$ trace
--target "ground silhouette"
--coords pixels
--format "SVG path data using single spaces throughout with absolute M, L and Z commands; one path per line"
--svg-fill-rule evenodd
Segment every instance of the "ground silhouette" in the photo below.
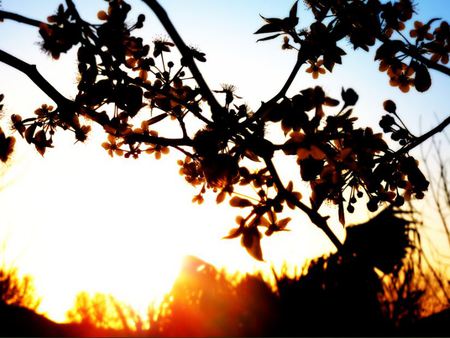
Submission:
M 143 335 L 160 336 L 368 336 L 403 335 L 448 335 L 449 310 L 424 318 L 416 317 L 399 323 L 390 317 L 380 297 L 383 293 L 382 281 L 374 268 L 386 275 L 399 274 L 403 267 L 403 262 L 411 253 L 412 248 L 409 240 L 411 222 L 405 219 L 402 212 L 386 209 L 373 219 L 363 224 L 351 226 L 343 250 L 337 253 L 317 258 L 309 263 L 300 276 L 276 275 L 275 289 L 259 275 L 247 275 L 235 283 L 225 274 L 204 261 L 195 257 L 186 257 L 180 275 L 167 298 L 164 309 L 157 319 L 153 319 L 149 330 L 130 326 L 122 329 L 110 329 L 95 326 L 95 318 L 85 318 L 81 323 L 57 324 L 23 307 L 4 305 L 0 309 L 2 321 L 0 335 L 17 336 L 139 336 Z M 378 241 L 376 233 L 385 233 L 386 228 L 396 240 L 383 247 L 373 244 Z M 102 322 L 108 321 L 107 313 Z

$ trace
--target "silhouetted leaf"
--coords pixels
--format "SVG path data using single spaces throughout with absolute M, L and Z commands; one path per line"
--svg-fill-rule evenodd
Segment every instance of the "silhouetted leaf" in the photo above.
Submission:
M 162 120 L 168 116 L 168 113 L 163 113 L 161 114 L 160 114 L 148 120 L 147 119 L 148 125 L 150 125 L 154 124 Z
M 251 160 L 255 162 L 260 162 L 260 160 L 258 156 L 252 151 L 248 149 L 246 149 L 244 153 L 244 157 L 245 156 Z
M 216 203 L 219 204 L 223 202 L 226 196 L 226 191 L 222 190 L 217 196 L 216 199 Z
M 51 144 L 50 141 L 46 139 L 46 135 L 44 130 L 42 129 L 35 134 L 33 142 L 34 142 L 36 149 L 41 155 L 42 156 L 44 156 L 47 146 L 48 148 Z
M 241 208 L 250 206 L 254 205 L 247 199 L 246 199 L 235 196 L 230 201 L 230 205 L 234 207 L 239 207 Z
M 264 25 L 253 34 L 257 34 L 270 33 L 278 32 L 283 30 L 283 20 L 278 18 L 266 18 L 260 15 L 264 20 L 269 23 Z
M 235 228 L 231 229 L 228 235 L 223 237 L 223 239 L 231 239 L 239 237 L 242 233 L 243 232 L 243 228 L 241 227 L 237 227 L 239 228 Z
M 2 129 L 0 127 L 0 161 L 5 162 L 7 161 L 11 153 L 12 153 L 15 142 L 15 138 L 13 137 L 6 137 Z
M 278 34 L 271 35 L 267 37 L 258 39 L 256 42 L 265 41 L 273 39 L 283 34 L 284 33 L 276 33 Z
M 285 218 L 277 222 L 277 226 L 281 229 L 284 229 L 291 220 L 291 219 L 292 218 L 288 217 L 286 218 Z
M 257 228 L 255 227 L 251 227 L 253 228 L 244 228 L 244 230 L 242 234 L 241 244 L 245 247 L 248 253 L 253 257 L 258 260 L 263 261 L 263 256 L 261 247 L 260 243 L 261 235 Z
M 142 88 L 132 85 L 127 86 L 122 86 L 118 87 L 116 104 L 127 112 L 130 117 L 134 117 L 137 113 L 142 107 L 142 102 L 143 92 Z
M 264 216 L 260 217 L 259 221 L 259 225 L 268 227 L 268 225 L 269 227 L 271 223 L 264 217 L 262 217 Z
M 416 90 L 420 92 L 424 92 L 428 90 L 430 88 L 431 84 L 431 78 L 427 68 L 425 65 L 416 63 L 414 67 L 414 68 L 416 72 L 414 83 Z
M 297 18 L 297 12 L 298 0 L 293 4 L 293 5 L 290 10 L 289 15 L 290 18 L 293 19 Z
M 30 145 L 33 141 L 34 133 L 37 127 L 37 124 L 35 123 L 31 125 L 30 125 L 26 130 L 24 134 L 26 142 L 27 141 Z

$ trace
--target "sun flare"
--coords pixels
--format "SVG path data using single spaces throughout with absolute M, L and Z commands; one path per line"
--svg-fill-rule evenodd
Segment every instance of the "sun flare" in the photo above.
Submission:
M 194 207 L 191 200 L 196 191 L 177 173 L 176 156 L 172 154 L 158 161 L 142 158 L 137 161 L 110 157 L 94 140 L 90 143 L 74 145 L 69 142 L 48 152 L 44 159 L 25 148 L 17 151 L 14 165 L 3 179 L 6 185 L 0 196 L 0 200 L 5 227 L 4 232 L 10 234 L 6 250 L 12 261 L 19 263 L 22 273 L 31 274 L 35 281 L 37 293 L 43 297 L 39 310 L 54 320 L 61 322 L 67 320 L 66 313 L 73 305 L 77 294 L 81 292 L 110 294 L 120 301 L 131 306 L 144 317 L 151 303 L 158 305 L 171 289 L 186 255 L 196 255 L 233 275 L 237 272 L 265 271 L 269 277 L 272 266 L 280 270 L 288 257 L 295 257 L 294 265 L 301 265 L 305 259 L 321 253 L 329 244 L 323 235 L 305 222 L 297 221 L 288 235 L 279 234 L 263 242 L 266 262 L 257 262 L 240 247 L 239 241 L 222 239 L 235 224 L 236 211 L 215 203 L 215 199 L 211 196 L 202 205 Z M 302 235 L 305 231 L 316 239 L 314 246 Z M 20 222 L 15 218 L 20 214 Z

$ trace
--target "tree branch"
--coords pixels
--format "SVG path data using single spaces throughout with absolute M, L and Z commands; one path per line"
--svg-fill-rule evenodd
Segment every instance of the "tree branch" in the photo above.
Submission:
M 26 24 L 31 25 L 36 27 L 40 27 L 40 25 L 44 23 L 43 22 L 25 17 L 17 14 L 5 11 L 0 10 L 0 22 L 4 19 L 9 19 L 17 22 Z
M 409 56 L 410 56 L 426 65 L 427 67 L 438 71 L 449 76 L 450 76 L 450 68 L 438 63 L 439 62 L 434 62 L 428 59 L 418 52 L 412 48 L 406 45 L 403 45 L 400 49 L 400 51 L 404 53 Z M 385 36 L 381 34 L 380 33 L 377 37 L 381 42 L 385 43 L 391 41 L 390 39 Z
M 406 153 L 418 146 L 431 137 L 438 133 L 443 131 L 450 123 L 450 116 L 449 116 L 438 125 L 424 134 L 416 138 L 404 147 L 395 152 L 389 153 L 382 157 L 378 159 L 380 161 L 389 160 L 398 156 Z
M 411 143 L 401 150 L 402 153 L 405 153 L 416 147 L 431 137 L 438 133 L 443 131 L 450 123 L 450 116 L 447 117 L 447 118 L 438 125 L 429 131 L 413 140 Z
M 302 51 L 302 49 L 300 49 L 298 53 L 297 60 L 288 78 L 285 83 L 281 89 L 269 102 L 275 102 L 286 95 L 286 93 L 290 87 L 302 65 L 306 62 L 306 60 Z
M 154 12 L 182 55 L 183 59 L 193 76 L 199 86 L 201 93 L 205 98 L 210 106 L 213 114 L 220 114 L 222 107 L 217 100 L 204 79 L 195 62 L 190 48 L 185 44 L 181 37 L 169 18 L 166 12 L 156 0 L 141 0 Z
M 66 107 L 74 107 L 74 102 L 70 100 L 65 97 L 46 80 L 37 70 L 36 66 L 29 64 L 2 50 L 0 50 L 0 61 L 20 71 L 29 77 L 41 90 L 59 106 Z
M 2 50 L 0 50 L 0 61 L 20 71 L 29 77 L 49 98 L 53 100 L 62 111 L 66 112 L 80 112 L 80 114 L 89 118 L 101 125 L 105 127 L 104 117 L 98 114 L 93 110 L 85 107 L 81 107 L 73 101 L 68 99 L 64 96 L 47 81 L 38 71 L 35 65 L 29 64 Z M 171 139 L 167 138 L 141 134 L 133 134 L 126 137 L 129 140 L 135 142 L 144 142 L 151 143 L 163 146 L 173 146 L 192 145 L 192 141 L 188 138 Z
M 281 181 L 274 165 L 271 158 L 264 158 L 267 168 L 271 174 L 275 184 L 279 193 L 285 196 L 290 202 L 296 206 L 306 214 L 310 218 L 311 222 L 321 229 L 327 236 L 335 246 L 338 250 L 342 249 L 343 245 L 328 225 L 327 222 L 328 217 L 324 217 L 320 215 L 317 211 L 312 209 L 303 203 L 288 192 Z
M 133 134 L 125 136 L 125 139 L 133 143 L 138 142 L 150 143 L 163 146 L 172 146 L 176 147 L 181 146 L 192 146 L 192 141 L 188 138 L 181 138 L 175 139 L 167 138 L 145 134 L 141 134 L 135 133 L 137 134 Z

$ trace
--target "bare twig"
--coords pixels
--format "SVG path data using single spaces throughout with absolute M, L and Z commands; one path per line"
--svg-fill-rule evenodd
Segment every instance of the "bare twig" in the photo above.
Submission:
M 321 216 L 317 211 L 312 209 L 300 201 L 287 191 L 282 182 L 273 163 L 271 158 L 264 158 L 264 160 L 268 169 L 271 174 L 278 191 L 278 193 L 283 195 L 293 204 L 301 210 L 310 218 L 311 222 L 321 229 L 328 237 L 339 251 L 343 246 L 340 241 L 328 225 L 327 222 L 328 217 Z
M 25 17 L 17 14 L 5 11 L 0 10 L 0 21 L 4 19 L 8 19 L 22 23 L 30 25 L 37 27 L 41 27 L 39 26 L 44 23 L 43 22 Z

